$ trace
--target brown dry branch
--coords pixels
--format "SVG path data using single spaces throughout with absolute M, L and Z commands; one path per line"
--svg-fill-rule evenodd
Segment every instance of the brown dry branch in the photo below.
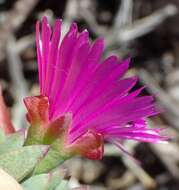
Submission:
M 174 126 L 179 132 L 179 108 L 177 104 L 174 99 L 173 99 L 159 86 L 155 80 L 147 70 L 141 69 L 138 73 L 139 76 L 141 81 L 143 84 L 147 84 L 148 91 L 152 94 L 155 94 L 157 99 L 159 103 L 164 109 L 165 110 L 162 114 L 171 125 L 172 126 Z

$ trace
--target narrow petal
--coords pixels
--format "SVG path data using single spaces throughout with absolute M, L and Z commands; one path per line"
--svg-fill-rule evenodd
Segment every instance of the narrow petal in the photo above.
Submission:
M 40 23 L 41 22 L 37 21 L 36 26 L 36 43 L 37 53 L 37 57 L 38 61 L 37 59 L 38 65 L 39 78 L 40 88 L 40 92 L 42 95 L 42 84 L 43 86 L 42 79 L 42 66 L 43 62 L 42 55 L 42 47 L 40 33 Z
M 88 81 L 82 80 L 85 81 L 85 86 L 83 86 L 83 87 L 77 95 L 74 102 L 73 103 L 69 109 L 74 113 L 83 105 L 81 104 L 85 104 L 85 100 L 89 97 L 87 96 L 92 96 L 93 93 L 100 88 L 104 88 L 101 90 L 105 90 L 105 87 L 115 80 L 120 78 L 126 71 L 128 67 L 129 62 L 127 61 L 121 64 L 117 64 L 113 62 L 114 68 L 113 66 L 113 70 L 109 73 L 110 70 L 106 69 L 109 67 L 105 65 L 107 65 L 112 61 L 114 60 L 114 57 L 110 58 L 112 59 L 107 59 L 103 65 L 101 63 L 101 65 L 92 76 L 86 74 L 86 76 L 89 76 Z M 100 79 L 98 76 L 102 76 L 101 77 Z M 92 81 L 91 78 L 94 78 Z M 101 68 L 102 66 L 103 68 Z M 106 76 L 105 74 L 106 72 Z M 108 72 L 108 76 L 107 74 Z M 103 66 L 104 64 L 104 67 Z
M 43 140 L 45 135 L 47 142 L 50 143 L 55 140 L 60 139 L 62 135 L 62 146 L 70 153 L 75 154 L 79 154 L 90 159 L 101 159 L 103 154 L 103 147 L 104 139 L 112 143 L 125 152 L 121 144 L 121 140 L 129 139 L 147 142 L 161 142 L 169 139 L 160 135 L 160 129 L 151 129 L 147 127 L 146 118 L 157 114 L 161 111 L 155 105 L 153 96 L 145 96 L 141 97 L 140 94 L 144 87 L 138 89 L 131 92 L 138 80 L 138 77 L 123 78 L 129 67 L 130 59 L 122 61 L 114 56 L 109 57 L 104 60 L 101 59 L 104 48 L 104 40 L 101 38 L 98 39 L 91 45 L 89 41 L 89 33 L 85 30 L 79 34 L 77 26 L 74 22 L 64 38 L 60 40 L 62 20 L 56 20 L 51 37 L 51 29 L 45 16 L 42 21 L 42 27 L 38 21 L 36 27 L 36 35 L 37 53 L 41 96 L 24 99 L 28 110 L 28 118 L 31 123 L 34 119 L 40 123 L 41 127 L 45 126 L 47 130 L 41 135 Z M 64 122 L 67 115 L 70 115 L 70 122 Z
M 57 100 L 54 106 L 55 106 L 54 110 L 59 110 L 53 114 L 55 118 L 59 113 L 63 113 L 63 112 L 67 105 L 69 101 L 71 94 L 76 90 L 75 87 L 76 83 L 78 85 L 76 82 L 77 79 L 80 73 L 83 72 L 85 65 L 85 61 L 87 56 L 89 52 L 89 48 L 90 48 L 88 40 L 88 33 L 85 31 L 79 35 L 79 36 L 76 43 L 75 48 L 73 52 L 71 52 L 71 58 L 72 56 L 71 63 L 71 64 L 69 68 L 67 76 L 62 89 L 61 90 L 58 95 Z M 60 109 L 55 109 L 58 108 Z
M 51 33 L 51 29 L 49 25 L 48 24 L 47 18 L 45 17 L 43 17 L 42 24 L 42 57 L 43 61 L 42 66 L 42 92 L 44 96 L 45 94 L 45 87 L 46 75 L 48 62 L 49 52 L 50 43 Z
M 123 132 L 113 134 L 108 136 L 107 134 L 107 137 L 114 138 L 124 139 L 135 140 L 145 142 L 157 143 L 158 142 L 167 141 L 168 139 L 168 137 L 165 137 L 160 135 L 156 132 L 153 130 L 147 130 L 143 131 L 139 131 Z
M 79 107 L 82 101 L 81 93 L 86 86 L 87 84 L 91 79 L 96 68 L 96 66 L 100 60 L 100 57 L 102 53 L 104 45 L 103 39 L 100 39 L 96 40 L 90 50 L 85 62 L 85 66 L 83 70 L 79 74 L 76 84 L 76 87 L 74 93 L 73 93 L 71 98 L 71 102 L 69 103 L 68 110 L 72 111 L 78 107 Z M 79 103 L 78 98 L 81 97 L 81 101 Z M 97 47 L 99 48 L 98 51 L 94 51 L 98 48 Z
M 137 164 L 140 164 L 140 161 L 136 160 L 130 152 L 128 152 L 118 139 L 110 138 L 112 139 L 108 138 L 110 139 L 107 139 L 107 141 L 113 144 L 123 152 L 121 153 L 125 153 L 125 155 L 126 155 L 131 159 Z
M 112 117 L 109 115 L 114 115 L 114 116 L 122 114 L 126 114 L 125 110 L 128 111 L 132 112 L 135 109 L 131 110 L 132 105 L 134 108 L 134 105 L 138 107 L 136 108 L 141 108 L 138 104 L 137 106 L 137 102 L 143 102 L 143 103 L 146 107 L 149 103 L 150 106 L 154 98 L 151 97 L 147 98 L 147 96 L 144 100 L 138 99 L 136 101 L 135 96 L 142 90 L 140 89 L 139 89 L 128 95 L 121 98 L 120 96 L 116 98 L 111 100 L 112 101 L 105 103 L 107 104 L 102 106 L 104 107 L 98 109 L 90 114 L 88 116 L 85 120 L 83 119 L 81 124 L 88 123 L 93 120 L 103 120 L 104 117 L 106 117 L 106 119 Z M 147 101 L 145 105 L 145 99 Z M 128 115 L 128 112 L 127 113 Z
M 137 80 L 136 77 L 132 78 L 126 79 L 107 85 L 105 89 L 98 87 L 96 90 L 94 88 L 94 95 L 89 96 L 89 97 L 85 102 L 81 108 L 78 112 L 74 114 L 74 122 L 77 123 L 81 120 L 83 121 L 90 113 L 94 113 L 97 109 L 103 108 L 105 105 L 106 104 L 117 97 L 121 97 L 127 93 L 136 83 Z
M 67 76 L 68 76 L 68 72 L 73 58 L 71 55 L 75 46 L 77 39 L 77 29 L 75 24 L 73 24 L 70 29 L 70 30 L 66 35 L 63 40 L 60 46 L 57 57 L 57 62 L 54 75 L 53 83 L 51 84 L 52 86 L 50 97 L 51 107 L 51 114 L 53 114 L 55 108 L 54 107 L 56 101 L 62 90 Z
M 45 85 L 44 94 L 47 96 L 49 96 L 51 91 L 51 86 L 55 70 L 57 57 L 59 43 L 60 41 L 60 35 L 62 20 L 57 19 L 55 22 L 54 27 L 54 29 L 51 41 L 49 50 L 48 63 L 47 68 Z

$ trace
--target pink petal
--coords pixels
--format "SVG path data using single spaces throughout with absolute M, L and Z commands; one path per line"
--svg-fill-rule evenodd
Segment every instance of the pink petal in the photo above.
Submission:
M 81 108 L 78 112 L 74 114 L 74 122 L 77 121 L 77 123 L 80 119 L 83 120 L 91 113 L 95 112 L 96 110 L 101 108 L 112 100 L 117 97 L 120 97 L 126 94 L 135 84 L 137 79 L 135 78 L 128 78 L 130 79 L 125 79 L 118 82 L 118 81 L 114 83 L 107 85 L 105 89 L 98 87 L 96 90 L 94 89 L 93 95 L 89 96 L 89 97 L 85 102 Z
M 85 65 L 85 61 L 88 54 L 89 50 L 88 33 L 85 31 L 80 34 L 76 43 L 76 46 L 73 52 L 71 52 L 71 64 L 68 71 L 64 85 L 60 92 L 59 92 L 57 100 L 54 106 L 55 106 L 54 110 L 57 110 L 56 107 L 59 108 L 58 111 L 53 114 L 55 118 L 61 111 L 63 114 L 63 110 L 65 109 L 67 103 L 70 98 L 70 96 L 75 90 L 76 81 L 81 71 L 82 73 Z
M 120 61 L 114 56 L 109 57 L 102 62 L 101 58 L 104 48 L 104 42 L 102 38 L 97 39 L 91 46 L 89 42 L 89 33 L 85 30 L 79 34 L 77 26 L 74 22 L 60 44 L 61 20 L 56 20 L 51 38 L 51 29 L 45 16 L 42 21 L 42 26 L 40 32 L 40 22 L 36 23 L 36 38 L 39 76 L 41 97 L 47 98 L 49 102 L 49 108 L 45 111 L 49 111 L 49 118 L 45 118 L 52 124 L 58 118 L 68 114 L 72 115 L 72 122 L 70 126 L 65 129 L 69 146 L 75 145 L 79 146 L 89 147 L 90 151 L 85 152 L 85 147 L 83 156 L 97 158 L 101 155 L 101 147 L 97 147 L 90 149 L 90 141 L 86 141 L 88 143 L 83 145 L 83 140 L 85 141 L 85 134 L 92 130 L 94 132 L 94 136 L 98 134 L 102 135 L 105 139 L 121 148 L 119 144 L 120 139 L 130 139 L 148 142 L 157 142 L 166 140 L 168 138 L 160 136 L 160 129 L 148 129 L 144 118 L 158 114 L 160 111 L 154 103 L 154 98 L 151 96 L 140 97 L 139 95 L 143 89 L 143 87 L 130 93 L 137 81 L 137 77 L 123 79 L 124 74 L 128 71 L 130 59 Z M 35 115 L 38 110 L 31 109 L 30 111 Z
M 107 86 L 113 81 L 120 78 L 126 71 L 128 67 L 128 61 L 125 62 L 121 64 L 117 64 L 113 62 L 115 58 L 113 57 L 111 57 L 104 62 L 103 65 L 101 64 L 94 74 L 90 77 L 90 75 L 86 74 L 86 76 L 89 76 L 88 81 L 83 80 L 81 81 L 85 81 L 85 86 L 83 86 L 83 87 L 77 95 L 74 102 L 73 103 L 69 109 L 71 111 L 74 113 L 83 105 L 81 104 L 85 104 L 85 102 L 84 102 L 88 97 L 89 95 L 92 99 L 94 91 L 98 90 L 100 88 L 104 88 L 101 90 L 105 90 L 106 85 Z M 113 70 L 107 76 L 107 72 L 109 73 L 108 67 L 106 67 L 110 62 L 113 63 Z M 104 76 L 100 78 L 102 79 L 95 79 L 96 76 Z M 94 80 L 91 80 L 91 78 L 94 78 Z M 104 64 L 104 68 L 103 66 Z M 105 74 L 106 72 L 106 76 Z
M 37 51 L 38 67 L 39 76 L 40 90 L 41 95 L 42 93 L 42 84 L 43 86 L 42 81 L 42 63 L 43 65 L 42 60 L 42 49 L 41 45 L 40 32 L 40 23 L 41 22 L 37 21 L 36 26 L 36 45 Z
M 45 85 L 44 94 L 48 96 L 49 95 L 50 95 L 51 90 L 51 86 L 55 70 L 55 67 L 57 63 L 57 58 L 58 48 L 60 40 L 60 35 L 62 20 L 58 20 L 58 18 L 55 22 L 54 27 L 54 29 L 50 45 L 49 50 L 48 63 L 47 68 Z
M 62 90 L 71 64 L 72 60 L 72 58 L 71 53 L 72 53 L 76 43 L 77 39 L 77 29 L 75 24 L 73 24 L 70 29 L 70 30 L 66 35 L 63 40 L 60 46 L 57 57 L 57 62 L 54 75 L 53 83 L 51 84 L 52 86 L 50 97 L 51 107 L 51 111 L 50 109 L 51 114 L 55 111 L 53 106 L 58 98 L 58 97 Z
M 68 110 L 72 110 L 79 106 L 78 102 L 79 104 L 78 97 L 82 96 L 80 94 L 83 89 L 90 80 L 90 78 L 91 78 L 102 53 L 103 49 L 103 40 L 101 39 L 97 39 L 99 40 L 96 40 L 90 50 L 85 62 L 85 66 L 83 70 L 80 72 L 76 82 L 76 85 L 74 93 L 72 95 L 71 100 L 68 107 Z M 94 51 L 97 49 L 98 47 L 98 51 Z
M 43 17 L 42 24 L 42 61 L 43 59 L 42 64 L 42 82 L 41 80 L 42 84 L 42 94 L 45 95 L 45 87 L 46 75 L 48 62 L 49 50 L 50 43 L 51 33 L 51 29 L 49 25 L 48 24 L 47 18 L 45 17 Z

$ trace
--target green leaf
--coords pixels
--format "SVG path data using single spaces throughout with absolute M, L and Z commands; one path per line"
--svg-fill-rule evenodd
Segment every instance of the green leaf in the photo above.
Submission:
M 62 180 L 60 184 L 54 189 L 57 190 L 66 190 L 67 189 L 68 181 L 66 180 Z
M 46 156 L 39 162 L 34 170 L 34 174 L 38 174 L 47 173 L 53 169 L 57 167 L 63 163 L 66 160 L 72 157 L 72 155 L 67 152 L 63 149 L 64 147 L 63 142 L 62 144 L 63 140 L 64 139 L 58 138 L 55 142 L 51 144 L 50 148 Z
M 50 171 L 58 166 L 64 162 L 67 158 L 67 157 L 62 156 L 59 151 L 53 150 L 55 149 L 50 148 L 50 149 L 47 154 L 37 165 L 34 170 L 34 174 L 37 174 L 46 173 Z
M 58 172 L 55 172 L 47 174 L 42 174 L 33 176 L 24 182 L 22 184 L 24 190 L 55 190 L 59 185 L 64 183 L 64 179 L 63 181 L 62 177 L 59 172 L 57 173 Z
M 3 130 L 0 128 L 0 143 L 1 145 L 2 141 L 3 143 L 6 138 L 6 136 Z
M 58 170 L 56 171 L 55 171 L 52 173 L 50 173 L 50 178 L 48 186 L 48 188 L 46 189 L 51 190 L 55 190 L 56 187 L 60 185 L 59 184 L 63 183 L 64 180 L 63 179 L 64 176 L 60 174 Z
M 0 155 L 7 152 L 18 149 L 19 148 L 23 146 L 25 137 L 25 131 L 19 131 L 19 132 L 9 135 L 6 139 L 5 141 L 0 144 Z
M 48 182 L 48 178 L 50 176 L 47 174 L 43 174 L 39 175 L 33 176 L 21 184 L 24 190 L 46 190 Z
M 10 152 L 0 155 L 0 167 L 3 169 L 12 176 L 18 181 L 20 181 L 23 179 L 32 172 L 36 164 L 38 163 L 39 159 L 43 157 L 45 152 L 47 151 L 48 146 L 38 145 L 34 145 L 32 146 L 28 146 L 17 149 L 19 150 L 14 150 Z

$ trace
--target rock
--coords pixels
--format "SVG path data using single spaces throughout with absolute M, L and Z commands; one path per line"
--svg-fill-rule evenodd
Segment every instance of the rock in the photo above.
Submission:
M 17 182 L 14 178 L 4 171 L 5 170 L 0 169 L 0 189 L 3 190 L 23 190 L 22 188 Z

